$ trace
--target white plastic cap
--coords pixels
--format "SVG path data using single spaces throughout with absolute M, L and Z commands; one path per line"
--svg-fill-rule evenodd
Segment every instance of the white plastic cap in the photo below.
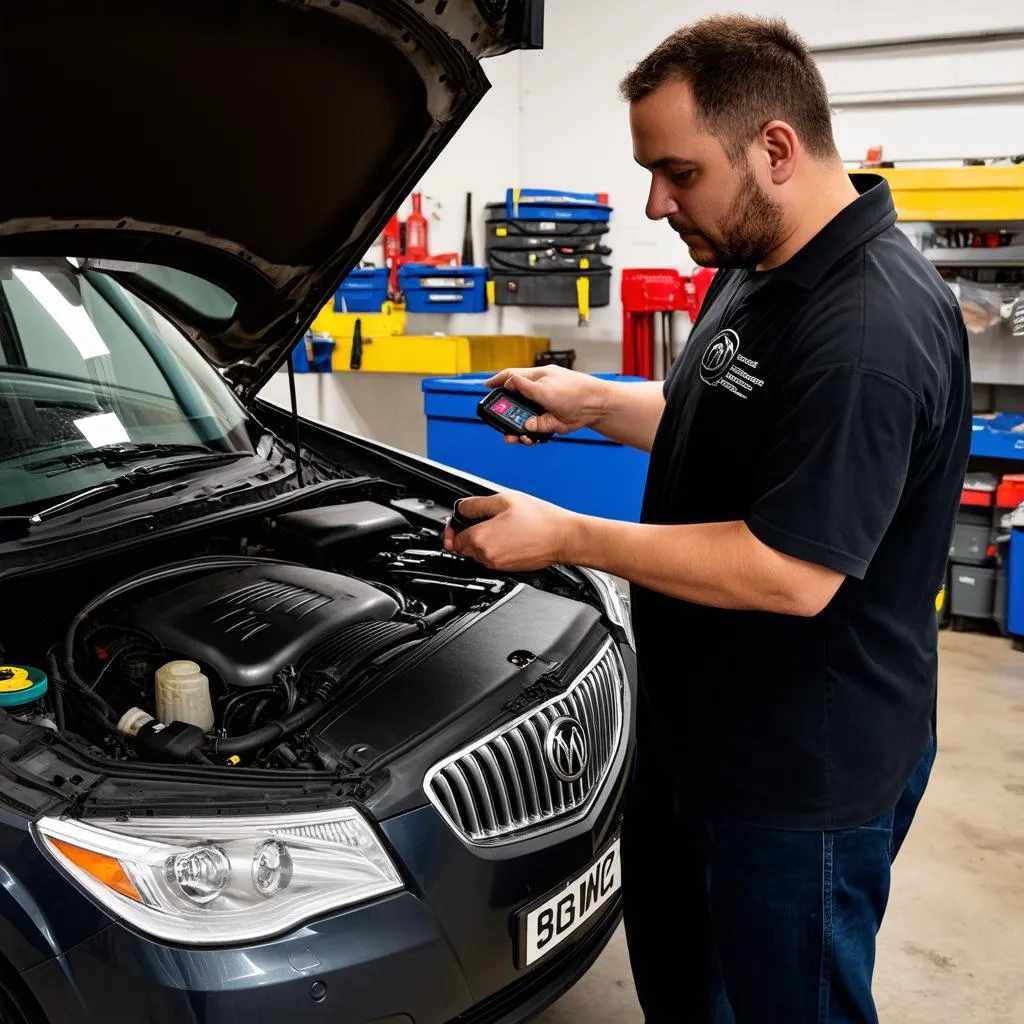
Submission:
M 162 674 L 166 674 L 173 677 L 180 678 L 195 677 L 201 675 L 201 670 L 199 665 L 193 661 L 189 660 L 176 660 L 163 665 L 160 670 Z
M 134 707 L 125 712 L 119 721 L 117 727 L 118 731 L 128 736 L 133 736 L 137 735 L 141 728 L 149 722 L 155 721 L 149 713 L 139 707 Z

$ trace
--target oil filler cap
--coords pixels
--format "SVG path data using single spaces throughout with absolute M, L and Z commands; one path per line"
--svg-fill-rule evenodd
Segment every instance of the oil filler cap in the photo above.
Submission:
M 45 695 L 48 687 L 47 675 L 41 670 L 29 667 L 9 665 L 0 665 L 0 708 L 9 708 L 22 706 L 33 702 Z

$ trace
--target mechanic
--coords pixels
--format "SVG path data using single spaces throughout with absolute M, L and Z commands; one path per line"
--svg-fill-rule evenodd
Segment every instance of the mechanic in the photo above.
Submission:
M 484 521 L 446 539 L 446 545 L 491 567 L 518 571 L 561 562 L 590 566 L 630 580 L 640 672 L 637 760 L 623 826 L 625 926 L 636 987 L 647 1022 L 876 1022 L 871 986 L 876 937 L 889 894 L 890 868 L 921 798 L 933 762 L 937 626 L 934 600 L 941 586 L 969 449 L 971 400 L 966 334 L 953 294 L 899 229 L 888 184 L 879 176 L 846 173 L 834 143 L 826 86 L 804 43 L 780 21 L 731 16 L 698 21 L 667 38 L 624 81 L 636 161 L 651 173 L 647 217 L 668 220 L 697 264 L 720 268 L 686 346 L 662 384 L 611 382 L 556 367 L 508 370 L 492 378 L 548 409 L 527 428 L 565 433 L 587 426 L 652 454 L 640 524 L 585 517 L 516 492 L 466 499 L 460 511 Z

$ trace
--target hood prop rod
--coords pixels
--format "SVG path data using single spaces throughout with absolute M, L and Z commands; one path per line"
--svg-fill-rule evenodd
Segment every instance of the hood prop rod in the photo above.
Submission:
M 293 358 L 293 353 L 289 352 L 287 366 L 290 400 L 291 421 L 296 465 L 296 480 L 299 488 L 304 487 L 303 478 L 299 418 L 298 413 Z M 302 340 L 298 344 L 303 344 Z

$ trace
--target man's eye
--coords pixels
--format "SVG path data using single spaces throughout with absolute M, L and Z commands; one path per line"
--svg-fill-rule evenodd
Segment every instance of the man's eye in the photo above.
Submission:
M 684 170 L 672 172 L 671 176 L 673 181 L 678 184 L 688 184 L 693 178 L 696 172 L 692 169 Z

